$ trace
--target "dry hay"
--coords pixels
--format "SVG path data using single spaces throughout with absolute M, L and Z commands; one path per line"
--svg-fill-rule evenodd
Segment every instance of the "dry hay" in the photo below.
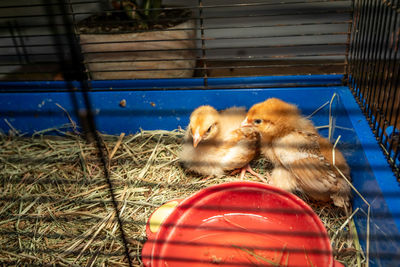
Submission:
M 86 143 L 80 136 L 66 133 L 64 137 L 37 135 L 31 138 L 6 135 L 0 135 L 0 162 L 1 191 L 0 212 L 0 262 L 11 265 L 112 266 L 128 266 L 108 185 L 105 179 L 102 165 L 95 145 Z M 188 196 L 200 189 L 211 185 L 238 180 L 240 175 L 204 180 L 199 176 L 185 172 L 180 166 L 177 157 L 182 135 L 181 129 L 174 131 L 143 131 L 134 135 L 120 136 L 101 135 L 105 145 L 107 154 L 111 159 L 108 166 L 111 173 L 111 178 L 131 253 L 133 266 L 141 266 L 140 252 L 145 239 L 145 224 L 150 214 L 159 206 L 169 200 Z M 333 246 L 337 259 L 349 266 L 356 266 L 361 260 L 359 244 L 350 234 L 344 213 L 334 206 L 311 203 L 313 208 L 323 221 L 331 237 L 335 236 Z M 270 167 L 264 159 L 260 159 L 252 164 L 253 168 L 262 174 L 268 171 Z M 257 181 L 256 177 L 246 174 L 246 179 Z

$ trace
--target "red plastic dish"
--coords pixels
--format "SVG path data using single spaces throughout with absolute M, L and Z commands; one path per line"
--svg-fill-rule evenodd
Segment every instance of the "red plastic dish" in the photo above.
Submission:
M 172 209 L 156 232 L 151 231 L 148 222 L 146 231 L 148 239 L 142 251 L 142 258 L 144 265 L 149 267 L 184 266 L 214 266 L 218 264 L 225 266 L 252 266 L 256 265 L 273 266 L 335 266 L 332 254 L 332 250 L 326 230 L 319 218 L 306 203 L 294 195 L 274 187 L 264 184 L 252 182 L 232 182 L 206 188 L 183 200 Z

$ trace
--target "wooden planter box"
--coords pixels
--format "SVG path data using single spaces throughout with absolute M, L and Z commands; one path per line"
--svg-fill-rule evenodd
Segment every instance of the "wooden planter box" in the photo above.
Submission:
M 187 21 L 165 30 L 136 33 L 111 34 L 80 34 L 80 41 L 86 65 L 90 73 L 91 78 L 95 80 L 114 79 L 132 79 L 155 78 L 187 78 L 193 76 L 196 59 L 196 43 L 195 39 L 196 33 L 195 27 L 196 25 L 195 20 L 191 19 Z

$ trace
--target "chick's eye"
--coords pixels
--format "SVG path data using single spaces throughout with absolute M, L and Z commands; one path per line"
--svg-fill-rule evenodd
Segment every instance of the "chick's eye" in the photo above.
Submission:
M 257 125 L 262 123 L 262 120 L 260 119 L 255 119 L 254 121 L 254 125 L 255 123 Z
M 210 126 L 207 131 L 207 133 L 211 133 L 210 132 L 212 128 L 212 126 Z

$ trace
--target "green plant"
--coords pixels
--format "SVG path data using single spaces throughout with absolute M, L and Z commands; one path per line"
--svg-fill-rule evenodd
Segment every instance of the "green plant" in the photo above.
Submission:
M 133 0 L 111 0 L 112 6 L 116 9 L 123 10 L 126 15 L 130 18 L 138 23 L 142 29 L 149 29 L 149 26 L 158 22 L 158 19 L 162 10 L 162 0 L 137 0 L 139 1 Z

